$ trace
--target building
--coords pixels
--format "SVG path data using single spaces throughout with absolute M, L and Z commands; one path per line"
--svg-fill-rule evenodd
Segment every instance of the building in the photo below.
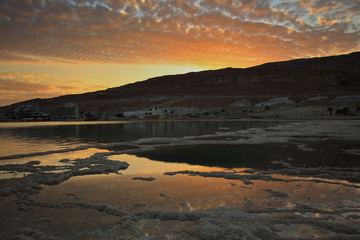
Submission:
M 165 116 L 163 112 L 156 107 L 152 108 L 150 108 L 146 110 L 130 111 L 124 112 L 124 117 L 130 119 L 163 119 Z
M 282 104 L 294 104 L 294 102 L 286 97 L 282 97 L 284 98 L 274 98 L 267 101 L 256 104 L 255 107 L 264 107 L 273 105 Z
M 123 114 L 125 118 L 130 119 L 140 119 L 140 116 L 144 115 L 144 111 L 140 111 L 141 110 L 137 111 L 127 111 L 123 113 L 125 114 Z
M 156 108 L 151 108 L 143 113 L 144 115 L 143 114 L 143 119 L 159 119 L 164 118 L 164 114 L 159 110 L 155 107 Z
M 34 105 L 28 104 L 30 105 L 23 105 L 19 106 L 13 111 L 6 113 L 5 117 L 6 117 L 7 120 L 15 120 L 32 121 L 36 118 L 38 113 L 39 113 L 39 107 L 38 105 Z
M 15 112 L 16 115 L 26 117 L 34 117 L 37 112 L 38 114 L 39 110 L 39 106 L 37 105 L 33 105 L 29 104 L 31 105 L 22 105 L 16 108 L 14 112 Z
M 251 103 L 247 100 L 239 100 L 235 102 L 234 102 L 229 106 L 231 107 L 244 107 L 251 106 Z
M 52 120 L 79 120 L 80 118 L 79 107 L 77 103 L 66 103 L 64 106 L 58 107 L 50 112 L 51 121 Z

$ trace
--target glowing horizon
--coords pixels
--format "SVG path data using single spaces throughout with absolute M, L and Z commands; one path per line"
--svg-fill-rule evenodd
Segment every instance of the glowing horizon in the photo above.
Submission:
M 2 0 L 0 4 L 0 45 L 0 106 L 35 98 L 45 98 L 68 94 L 81 93 L 115 87 L 161 75 L 177 74 L 208 69 L 217 69 L 226 67 L 243 68 L 276 61 L 344 54 L 360 50 L 360 3 L 355 0 L 342 1 L 298 0 L 281 1 L 249 0 L 238 1 L 200 0 L 169 1 L 161 0 L 34 0 L 30 1 L 14 0 Z

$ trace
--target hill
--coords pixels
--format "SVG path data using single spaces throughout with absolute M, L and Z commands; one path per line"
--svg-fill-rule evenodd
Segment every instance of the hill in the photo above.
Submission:
M 223 108 L 238 100 L 246 99 L 254 103 L 276 97 L 287 97 L 296 102 L 309 97 L 320 95 L 331 97 L 342 95 L 360 95 L 360 52 L 356 52 L 345 55 L 305 59 L 299 59 L 281 62 L 269 63 L 245 69 L 237 68 L 229 68 L 175 75 L 171 75 L 152 78 L 147 80 L 105 90 L 75 95 L 68 95 L 47 99 L 35 99 L 0 108 L 0 115 L 13 110 L 18 106 L 28 104 L 39 105 L 41 111 L 49 111 L 68 102 L 78 103 L 80 108 L 83 112 L 105 112 L 110 114 L 114 113 L 151 107 L 176 107 Z

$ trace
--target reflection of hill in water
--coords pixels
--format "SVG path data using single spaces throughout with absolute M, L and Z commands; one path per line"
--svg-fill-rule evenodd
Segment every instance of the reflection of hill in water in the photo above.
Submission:
M 252 168 L 260 170 L 279 169 L 286 167 L 287 162 L 294 167 L 311 167 L 315 168 L 322 167 L 335 167 L 343 168 L 360 167 L 359 163 L 360 157 L 341 153 L 340 149 L 336 149 L 336 146 L 340 146 L 337 142 L 327 143 L 328 151 L 307 151 L 301 150 L 294 144 L 278 144 L 274 143 L 270 144 L 240 145 L 194 145 L 170 147 L 163 147 L 153 151 L 136 153 L 137 156 L 144 157 L 157 161 L 169 162 L 186 163 L 194 165 L 213 166 L 227 168 Z M 283 165 L 280 161 L 284 163 Z
M 229 131 L 236 131 L 244 129 L 259 127 L 268 127 L 277 125 L 278 122 L 263 122 L 225 121 L 144 121 L 142 122 L 135 122 L 112 124 L 67 125 L 43 126 L 39 122 L 39 126 L 34 127 L 2 129 L 3 133 L 6 133 L 20 140 L 41 141 L 48 140 L 55 143 L 60 143 L 77 141 L 85 143 L 106 143 L 128 141 L 136 140 L 141 138 L 160 137 L 172 137 L 195 136 L 214 133 L 221 127 L 229 128 Z

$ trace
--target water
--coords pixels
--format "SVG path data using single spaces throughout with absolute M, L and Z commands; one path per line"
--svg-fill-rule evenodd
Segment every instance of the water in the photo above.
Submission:
M 57 150 L 80 146 L 111 143 L 116 142 L 127 142 L 137 140 L 141 138 L 160 137 L 172 137 L 197 136 L 214 133 L 218 131 L 236 131 L 249 128 L 274 126 L 279 123 L 275 121 L 173 121 L 141 121 L 139 122 L 49 122 L 27 123 L 0 123 L 0 143 L 1 145 L 0 156 L 7 156 L 15 154 L 26 154 L 36 152 Z
M 212 239 L 235 239 L 239 236 L 254 236 L 260 239 L 348 237 L 360 237 L 357 229 L 359 225 L 360 187 L 360 153 L 359 122 L 325 122 L 251 121 L 136 121 L 132 122 L 92 122 L 0 123 L 0 226 L 7 226 L 0 233 L 0 238 L 31 236 L 35 234 L 65 239 Z M 128 166 L 116 173 L 116 163 L 127 162 Z

